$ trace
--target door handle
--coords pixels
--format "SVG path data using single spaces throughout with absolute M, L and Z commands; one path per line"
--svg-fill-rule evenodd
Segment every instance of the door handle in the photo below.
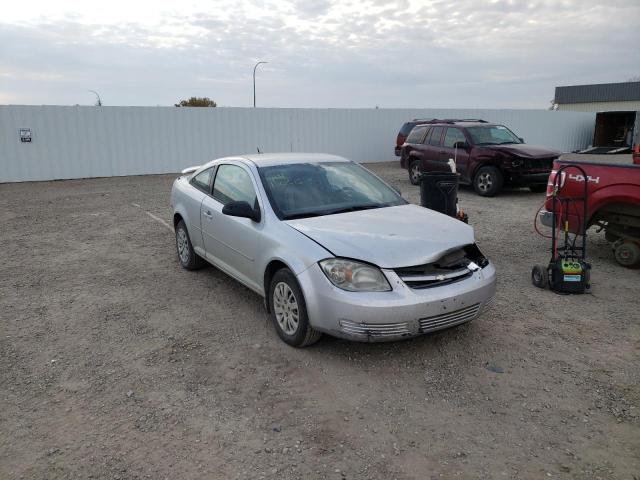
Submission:
M 211 211 L 206 211 L 202 213 L 204 214 L 203 215 L 208 218 L 211 219 L 212 217 Z
M 447 152 L 445 150 L 441 150 L 440 149 L 439 153 L 443 154 Z

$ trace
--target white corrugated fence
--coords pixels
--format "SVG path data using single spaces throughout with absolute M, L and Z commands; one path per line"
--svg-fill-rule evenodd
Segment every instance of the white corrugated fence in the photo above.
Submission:
M 507 125 L 528 143 L 569 151 L 589 146 L 593 135 L 595 113 L 536 110 L 420 109 L 316 109 L 234 108 L 118 107 L 51 106 L 0 106 L 0 182 L 8 182 L 168 173 L 224 156 L 250 153 L 284 151 L 333 153 L 360 162 L 377 162 L 397 159 L 393 153 L 396 135 L 403 122 L 415 118 L 478 118 Z M 21 141 L 21 131 L 31 142 Z

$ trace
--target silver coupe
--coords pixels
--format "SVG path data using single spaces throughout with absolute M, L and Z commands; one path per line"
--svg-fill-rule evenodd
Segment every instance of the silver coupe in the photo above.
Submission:
M 202 166 L 187 169 L 174 182 L 171 195 L 178 259 L 185 269 L 196 269 L 208 262 L 265 298 L 266 308 L 281 339 L 291 345 L 301 347 L 316 342 L 322 333 L 362 341 L 392 340 L 420 335 L 471 321 L 483 312 L 495 293 L 496 275 L 494 267 L 475 244 L 473 229 L 459 220 L 407 202 L 391 187 L 364 167 L 338 156 L 319 154 L 279 153 L 250 155 L 217 159 Z

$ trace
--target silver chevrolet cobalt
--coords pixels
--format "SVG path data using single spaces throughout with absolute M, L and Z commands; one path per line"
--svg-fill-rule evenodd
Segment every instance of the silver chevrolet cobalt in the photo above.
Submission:
M 378 341 L 405 338 L 454 326 L 473 320 L 485 310 L 496 289 L 495 268 L 474 243 L 473 229 L 460 221 L 405 201 L 395 190 L 365 168 L 341 157 L 322 154 L 282 153 L 223 158 L 186 170 L 173 184 L 171 199 L 178 257 L 184 269 L 195 269 L 208 262 L 264 297 L 267 310 L 281 339 L 292 346 L 302 347 L 317 341 L 323 332 L 334 336 L 363 341 Z

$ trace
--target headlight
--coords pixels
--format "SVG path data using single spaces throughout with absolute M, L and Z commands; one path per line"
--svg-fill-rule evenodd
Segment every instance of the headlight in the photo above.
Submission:
M 323 271 L 329 280 L 337 287 L 349 291 L 390 291 L 391 287 L 382 272 L 377 268 L 368 264 L 351 260 L 336 258 L 331 258 L 320 261 L 319 263 Z

